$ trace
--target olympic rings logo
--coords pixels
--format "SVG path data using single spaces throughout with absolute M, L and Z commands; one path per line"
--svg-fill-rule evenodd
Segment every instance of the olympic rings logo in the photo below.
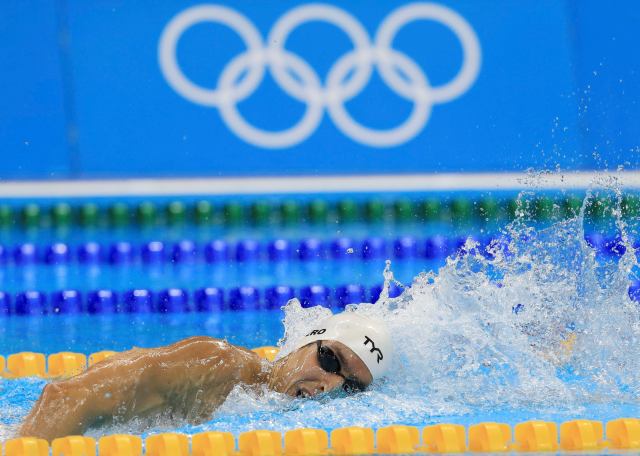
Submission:
M 478 38 L 470 24 L 455 11 L 435 3 L 412 3 L 392 11 L 381 23 L 372 42 L 364 26 L 349 13 L 338 7 L 326 4 L 307 4 L 294 8 L 279 18 L 264 42 L 256 27 L 244 16 L 231 8 L 219 5 L 198 5 L 182 11 L 169 22 L 162 33 L 158 48 L 160 68 L 169 85 L 185 98 L 200 105 L 217 108 L 227 126 L 244 141 L 262 148 L 283 148 L 297 145 L 312 135 L 320 123 L 326 109 L 335 126 L 352 140 L 372 147 L 391 147 L 405 143 L 417 135 L 428 122 L 433 105 L 448 102 L 460 96 L 470 88 L 476 79 L 480 68 L 481 52 Z M 223 69 L 214 89 L 198 86 L 184 74 L 177 62 L 176 50 L 179 39 L 187 29 L 201 22 L 211 22 L 225 25 L 237 33 L 246 45 L 246 51 L 232 59 Z M 391 47 L 396 34 L 406 24 L 419 19 L 436 21 L 449 28 L 461 43 L 464 61 L 455 77 L 445 84 L 433 87 L 419 65 L 407 55 Z M 267 67 L 282 90 L 306 106 L 303 116 L 294 126 L 281 131 L 269 131 L 255 127 L 246 121 L 237 108 L 237 103 L 249 97 L 261 83 Z M 345 103 L 359 94 L 369 82 L 374 66 L 390 89 L 413 104 L 409 117 L 400 125 L 384 130 L 373 129 L 356 122 L 345 107 Z M 344 31 L 354 48 L 337 59 L 323 81 L 307 61 L 285 48 L 289 36 L 298 26 L 311 21 L 324 21 Z

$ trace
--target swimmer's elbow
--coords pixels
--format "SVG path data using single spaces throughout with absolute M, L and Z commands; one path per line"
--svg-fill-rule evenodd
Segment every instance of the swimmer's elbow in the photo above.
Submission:
M 47 383 L 43 389 L 41 394 L 40 401 L 47 404 L 55 404 L 66 399 L 68 397 L 69 393 L 68 389 L 63 382 Z
M 47 384 L 43 389 L 40 400 L 43 406 L 53 410 L 70 410 L 83 415 L 90 413 L 100 401 L 95 396 L 95 392 L 89 389 L 85 388 L 83 384 L 67 380 Z
M 84 431 L 86 421 L 83 412 L 71 398 L 74 390 L 62 381 L 45 385 L 37 402 L 18 430 L 17 437 L 37 437 L 49 440 L 66 435 L 78 434 Z

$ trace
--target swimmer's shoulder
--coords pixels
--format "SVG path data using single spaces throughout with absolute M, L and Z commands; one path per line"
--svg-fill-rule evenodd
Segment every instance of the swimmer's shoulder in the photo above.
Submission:
M 256 353 L 249 349 L 232 344 L 225 340 L 206 336 L 192 336 L 168 345 L 152 348 L 144 348 L 134 347 L 129 350 L 118 353 L 93 366 L 112 367 L 118 364 L 125 364 L 130 365 L 131 362 L 149 363 L 154 361 L 160 363 L 176 361 L 195 362 L 208 360 L 213 362 L 217 359 L 232 361 L 241 361 L 251 359 L 260 359 Z
M 234 358 L 260 358 L 257 354 L 251 350 L 246 348 L 229 343 L 227 340 L 214 338 L 207 336 L 193 336 L 177 342 L 165 348 L 171 351 L 175 350 L 183 352 L 188 352 L 193 356 L 205 358 L 213 357 Z
M 234 345 L 225 340 L 204 336 L 197 336 L 182 340 L 168 347 L 174 361 L 180 360 L 186 364 L 192 372 L 201 371 L 204 375 L 203 379 L 208 379 L 214 383 L 223 379 L 233 379 L 249 384 L 258 381 L 263 368 L 263 360 L 254 352 L 246 348 Z

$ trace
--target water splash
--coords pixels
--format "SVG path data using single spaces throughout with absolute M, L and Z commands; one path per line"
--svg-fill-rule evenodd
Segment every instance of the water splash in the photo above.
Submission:
M 391 300 L 387 292 L 393 276 L 388 264 L 384 271 L 385 285 L 378 303 L 347 306 L 348 310 L 384 319 L 392 332 L 397 354 L 390 378 L 375 387 L 365 400 L 370 421 L 378 424 L 392 422 L 394 416 L 403 423 L 419 414 L 423 422 L 439 416 L 462 416 L 466 414 L 495 414 L 499 410 L 518 410 L 517 415 L 546 416 L 570 415 L 580 411 L 621 404 L 640 409 L 640 314 L 638 306 L 628 296 L 629 277 L 638 262 L 620 213 L 620 193 L 615 193 L 617 204 L 613 207 L 614 225 L 627 251 L 616 261 L 603 261 L 585 240 L 585 214 L 593 203 L 593 195 L 588 195 L 578 216 L 540 229 L 528 222 L 525 195 L 521 195 L 520 216 L 503 230 L 503 236 L 484 249 L 469 239 L 459 254 L 449 258 L 440 271 L 419 273 L 400 297 Z M 327 311 L 304 309 L 294 302 L 285 307 L 285 337 L 282 341 L 282 354 L 289 352 L 292 342 Z M 333 416 L 335 406 L 327 404 L 326 416 Z

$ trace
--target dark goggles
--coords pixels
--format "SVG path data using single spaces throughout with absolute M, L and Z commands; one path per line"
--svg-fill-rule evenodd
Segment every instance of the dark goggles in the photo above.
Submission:
M 322 345 L 321 341 L 317 341 L 317 356 L 320 367 L 326 372 L 337 375 L 343 378 L 343 383 L 342 387 L 347 393 L 352 393 L 364 391 L 367 387 L 362 382 L 356 379 L 345 377 L 341 372 L 341 367 L 339 359 L 332 349 L 326 346 Z

